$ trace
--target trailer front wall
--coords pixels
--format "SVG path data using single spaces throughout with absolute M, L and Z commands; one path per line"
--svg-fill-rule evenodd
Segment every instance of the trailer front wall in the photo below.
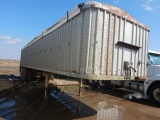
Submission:
M 89 48 L 88 54 L 87 71 L 90 74 L 96 75 L 100 75 L 102 77 L 100 78 L 111 79 L 119 79 L 123 78 L 124 74 L 124 61 L 128 61 L 131 65 L 132 67 L 136 69 L 136 72 L 131 72 L 132 77 L 138 76 L 141 77 L 147 76 L 146 75 L 147 55 L 148 45 L 149 30 L 148 30 L 141 26 L 122 17 L 107 11 L 99 9 L 86 9 L 86 11 L 91 11 L 85 16 L 90 16 L 90 24 L 89 22 L 90 27 L 89 40 L 89 44 L 88 48 Z M 120 41 L 137 47 L 139 47 L 139 49 L 133 49 L 132 47 L 130 48 L 123 46 L 118 46 L 116 43 Z

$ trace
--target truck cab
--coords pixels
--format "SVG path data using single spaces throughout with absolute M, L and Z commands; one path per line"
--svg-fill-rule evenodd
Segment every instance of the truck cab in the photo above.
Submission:
M 147 67 L 148 73 L 147 71 L 148 80 L 145 80 L 143 84 L 143 92 L 142 92 L 145 96 L 149 96 L 150 99 L 157 104 L 159 104 L 160 106 L 160 53 L 158 52 L 149 50 L 148 53 L 148 60 Z
M 153 51 L 149 50 L 148 53 L 148 77 L 154 79 L 156 75 L 158 78 L 158 75 L 160 80 L 160 53 Z
M 142 99 L 150 99 L 155 103 L 159 105 L 160 105 L 160 53 L 153 51 L 149 50 L 148 52 L 148 56 L 147 71 L 148 69 L 147 77 L 149 77 L 145 80 L 125 80 L 124 82 L 122 81 L 115 81 L 111 80 L 111 85 L 121 86 L 125 88 L 126 90 L 130 90 L 134 93 L 129 95 L 129 99 L 130 98 L 134 97 L 138 99 L 144 98 Z

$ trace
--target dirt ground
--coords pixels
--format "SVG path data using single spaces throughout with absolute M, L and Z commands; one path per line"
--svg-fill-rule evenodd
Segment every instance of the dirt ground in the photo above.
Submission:
M 35 82 L 35 81 L 27 83 L 23 83 L 19 81 L 19 77 L 15 76 L 1 76 L 0 79 L 0 117 L 5 119 L 22 120 L 81 120 L 138 120 L 160 120 L 160 106 L 154 105 L 151 101 L 147 100 L 141 100 L 131 99 L 133 100 L 124 99 L 123 97 L 126 93 L 122 90 L 101 90 L 96 87 L 91 87 L 84 82 L 83 87 L 81 91 L 82 93 L 82 97 L 79 96 L 79 86 L 65 86 L 57 88 L 51 85 L 50 85 L 49 89 L 48 100 L 44 100 L 44 81 Z

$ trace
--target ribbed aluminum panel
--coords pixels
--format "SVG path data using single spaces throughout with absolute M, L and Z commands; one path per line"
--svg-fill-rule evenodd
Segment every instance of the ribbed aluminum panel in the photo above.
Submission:
M 22 64 L 23 66 L 34 67 L 44 69 L 53 69 L 58 70 L 69 71 L 72 69 L 77 69 L 80 67 L 77 67 L 79 63 L 79 56 L 80 50 L 79 52 L 81 36 L 78 34 L 81 33 L 81 26 L 80 19 L 81 16 L 79 15 L 62 26 L 49 34 L 45 36 L 44 36 L 37 41 L 26 48 L 22 51 Z M 78 28 L 80 29 L 75 29 Z
M 121 11 L 117 12 L 113 11 L 114 7 L 109 7 L 108 5 L 104 5 L 100 3 L 94 2 L 88 2 L 80 9 L 76 9 L 71 13 L 72 17 L 68 20 L 65 18 L 59 22 L 54 26 L 47 31 L 37 37 L 33 40 L 22 50 L 21 61 L 21 66 L 59 74 L 75 77 L 83 78 L 87 79 L 104 80 L 117 80 L 124 79 L 124 61 L 128 61 L 136 71 L 131 73 L 132 78 L 133 77 L 137 76 L 141 77 L 146 76 L 146 71 L 148 44 L 149 33 L 149 29 L 135 20 L 127 14 L 127 17 L 120 15 Z M 118 45 L 119 42 L 124 44 L 121 46 Z M 140 49 L 132 49 L 136 47 Z M 103 5 L 101 8 L 100 4 Z M 130 47 L 125 47 L 128 45 Z M 108 7 L 108 9 L 105 7 L 104 6 Z M 63 21 L 66 20 L 66 22 Z

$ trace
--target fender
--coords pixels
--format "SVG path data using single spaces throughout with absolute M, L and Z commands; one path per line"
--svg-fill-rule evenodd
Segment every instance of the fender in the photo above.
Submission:
M 147 95 L 147 90 L 148 92 L 149 87 L 155 83 L 160 83 L 160 74 L 153 76 L 148 79 L 149 80 L 144 81 L 144 94 Z

